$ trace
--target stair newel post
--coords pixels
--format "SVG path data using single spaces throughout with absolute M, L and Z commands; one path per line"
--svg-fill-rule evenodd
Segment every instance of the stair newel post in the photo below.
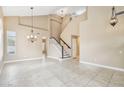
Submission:
M 62 60 L 64 57 L 64 47 L 62 45 Z

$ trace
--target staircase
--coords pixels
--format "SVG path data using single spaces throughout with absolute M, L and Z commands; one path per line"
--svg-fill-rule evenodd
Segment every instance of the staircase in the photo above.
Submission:
M 54 45 L 54 48 L 55 48 L 56 52 L 58 52 L 58 54 L 60 59 L 70 58 L 71 57 L 71 47 L 68 46 L 62 39 L 60 39 L 60 42 L 56 40 L 56 38 L 53 37 L 49 38 L 49 43 L 50 43 L 50 45 Z M 61 42 L 61 43 L 60 43 Z M 63 43 L 62 43 L 63 42 Z
M 64 26 L 62 30 L 62 23 L 63 21 L 61 17 L 50 16 L 49 21 L 50 19 L 49 24 L 49 28 L 50 26 L 49 32 L 50 30 L 49 46 L 49 52 L 50 50 L 49 55 L 50 53 L 49 57 L 50 56 L 57 59 L 66 59 L 71 58 L 72 53 L 71 52 L 71 47 L 60 37 L 62 33 L 64 28 L 66 27 L 71 20 L 69 20 L 69 22 L 67 22 Z

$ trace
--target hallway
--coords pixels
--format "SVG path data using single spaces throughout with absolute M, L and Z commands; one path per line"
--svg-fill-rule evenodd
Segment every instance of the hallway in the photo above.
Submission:
M 75 60 L 71 60 L 64 62 L 61 63 L 55 60 L 51 59 L 46 59 L 46 61 L 37 60 L 33 61 L 18 62 L 5 64 L 3 71 L 0 76 L 0 86 L 3 87 L 24 87 L 72 87 L 70 86 L 77 87 L 108 87 L 106 86 L 117 87 L 124 86 L 124 72 L 121 72 L 108 69 L 100 68 L 92 66 L 86 65 L 79 63 Z

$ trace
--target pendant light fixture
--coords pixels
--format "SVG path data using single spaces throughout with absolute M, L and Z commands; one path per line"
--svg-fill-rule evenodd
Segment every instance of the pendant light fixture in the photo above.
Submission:
M 110 23 L 113 27 L 117 24 L 118 20 L 116 14 L 115 7 L 113 5 L 112 10 L 112 16 L 110 20 Z
M 116 12 L 114 5 L 112 8 L 112 15 L 110 20 L 110 24 L 114 27 L 118 22 L 117 16 L 122 15 L 124 15 L 124 11 L 123 10 L 118 12 Z
M 27 38 L 31 43 L 35 43 L 33 42 L 37 40 L 37 36 L 34 32 L 33 23 L 33 10 L 35 8 L 31 7 L 30 8 L 32 13 L 31 17 L 32 17 L 31 19 L 32 23 L 31 34 L 27 36 Z

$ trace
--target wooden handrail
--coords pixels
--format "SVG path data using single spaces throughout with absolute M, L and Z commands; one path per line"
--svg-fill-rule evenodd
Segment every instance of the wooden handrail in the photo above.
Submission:
M 71 48 L 61 37 L 60 39 L 67 47 L 71 49 Z
M 59 41 L 56 41 L 58 40 L 54 37 L 49 37 L 52 39 L 53 39 L 61 46 L 62 50 L 62 60 L 63 58 L 67 58 L 69 57 L 64 57 L 64 46 L 61 45 Z M 67 44 L 65 41 L 60 38 L 60 39 L 67 47 L 71 49 L 72 48 L 68 45 Z
M 56 41 L 58 40 L 54 37 L 49 37 L 52 38 L 62 47 L 62 46 L 59 41 Z

